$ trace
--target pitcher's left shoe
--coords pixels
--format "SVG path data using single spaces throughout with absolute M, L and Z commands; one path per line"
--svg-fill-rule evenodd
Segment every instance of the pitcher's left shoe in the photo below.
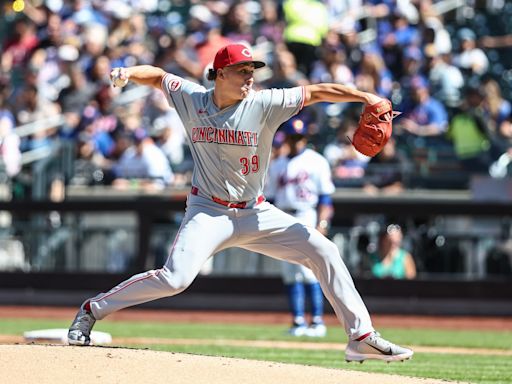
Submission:
M 68 342 L 70 345 L 85 346 L 91 344 L 90 334 L 93 327 L 96 321 L 90 309 L 87 309 L 88 305 L 88 300 L 83 304 L 82 304 L 76 316 L 69 329 L 68 334 Z

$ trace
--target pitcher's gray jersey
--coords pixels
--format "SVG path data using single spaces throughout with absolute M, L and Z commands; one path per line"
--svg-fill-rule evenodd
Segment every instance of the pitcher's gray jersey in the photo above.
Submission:
M 249 201 L 262 194 L 269 161 L 273 137 L 279 125 L 300 111 L 304 103 L 304 88 L 273 89 L 258 91 L 251 91 L 247 97 L 234 105 L 221 110 L 213 102 L 213 89 L 208 90 L 202 86 L 174 75 L 166 74 L 162 83 L 162 88 L 170 105 L 175 108 L 185 127 L 195 165 L 191 182 L 202 194 L 234 202 Z

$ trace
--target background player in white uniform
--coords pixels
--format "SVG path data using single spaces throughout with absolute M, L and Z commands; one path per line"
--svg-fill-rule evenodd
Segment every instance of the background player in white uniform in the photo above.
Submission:
M 286 134 L 284 146 L 289 149 L 270 163 L 265 192 L 265 197 L 281 210 L 294 216 L 302 223 L 317 230 L 323 234 L 327 234 L 328 226 L 332 213 L 332 201 L 330 196 L 335 190 L 328 162 L 322 155 L 307 147 L 307 122 L 299 115 L 285 122 L 278 131 Z M 294 336 L 324 337 L 326 333 L 326 327 L 323 320 L 323 294 L 318 280 L 310 269 L 304 265 L 282 262 L 282 277 L 287 291 L 290 309 L 293 317 L 292 325 L 288 332 Z M 308 327 L 305 315 L 308 300 L 311 313 L 311 321 Z
M 193 186 L 187 200 L 186 213 L 167 260 L 162 268 L 135 275 L 108 291 L 85 301 L 81 306 L 68 332 L 68 343 L 75 345 L 89 345 L 90 333 L 95 322 L 120 309 L 182 292 L 192 283 L 205 261 L 217 252 L 230 247 L 239 247 L 280 259 L 305 265 L 311 269 L 319 280 L 325 295 L 333 307 L 349 338 L 345 359 L 362 361 L 370 358 L 390 361 L 409 359 L 414 352 L 388 342 L 375 332 L 369 314 L 335 245 L 316 230 L 302 224 L 295 218 L 283 212 L 265 200 L 262 194 L 269 162 L 273 137 L 278 127 L 285 121 L 299 112 L 303 106 L 319 102 L 356 102 L 375 104 L 381 100 L 378 96 L 336 84 L 320 84 L 286 89 L 252 90 L 254 70 L 266 64 L 253 60 L 251 50 L 246 45 L 232 44 L 218 50 L 207 78 L 215 81 L 214 89 L 206 89 L 202 86 L 148 65 L 114 69 L 111 74 L 113 83 L 122 87 L 128 80 L 162 90 L 184 124 L 194 162 Z

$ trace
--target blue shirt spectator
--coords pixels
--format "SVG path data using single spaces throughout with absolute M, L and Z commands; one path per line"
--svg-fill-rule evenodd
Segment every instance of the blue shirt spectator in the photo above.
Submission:
M 420 76 L 415 76 L 411 81 L 411 92 L 412 100 L 407 99 L 402 110 L 403 114 L 398 123 L 405 130 L 412 134 L 420 136 L 435 136 L 443 134 L 447 130 L 448 118 L 447 112 L 442 103 L 430 96 L 427 80 Z

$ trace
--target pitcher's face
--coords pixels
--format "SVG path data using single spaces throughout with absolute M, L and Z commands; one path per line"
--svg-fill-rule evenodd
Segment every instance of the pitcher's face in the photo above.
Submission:
M 227 67 L 223 68 L 222 71 L 224 75 L 224 79 L 228 85 L 225 89 L 234 96 L 238 94 L 240 100 L 246 97 L 252 88 L 254 81 L 253 75 L 255 69 L 254 64 L 248 63 L 246 64 L 240 64 Z

